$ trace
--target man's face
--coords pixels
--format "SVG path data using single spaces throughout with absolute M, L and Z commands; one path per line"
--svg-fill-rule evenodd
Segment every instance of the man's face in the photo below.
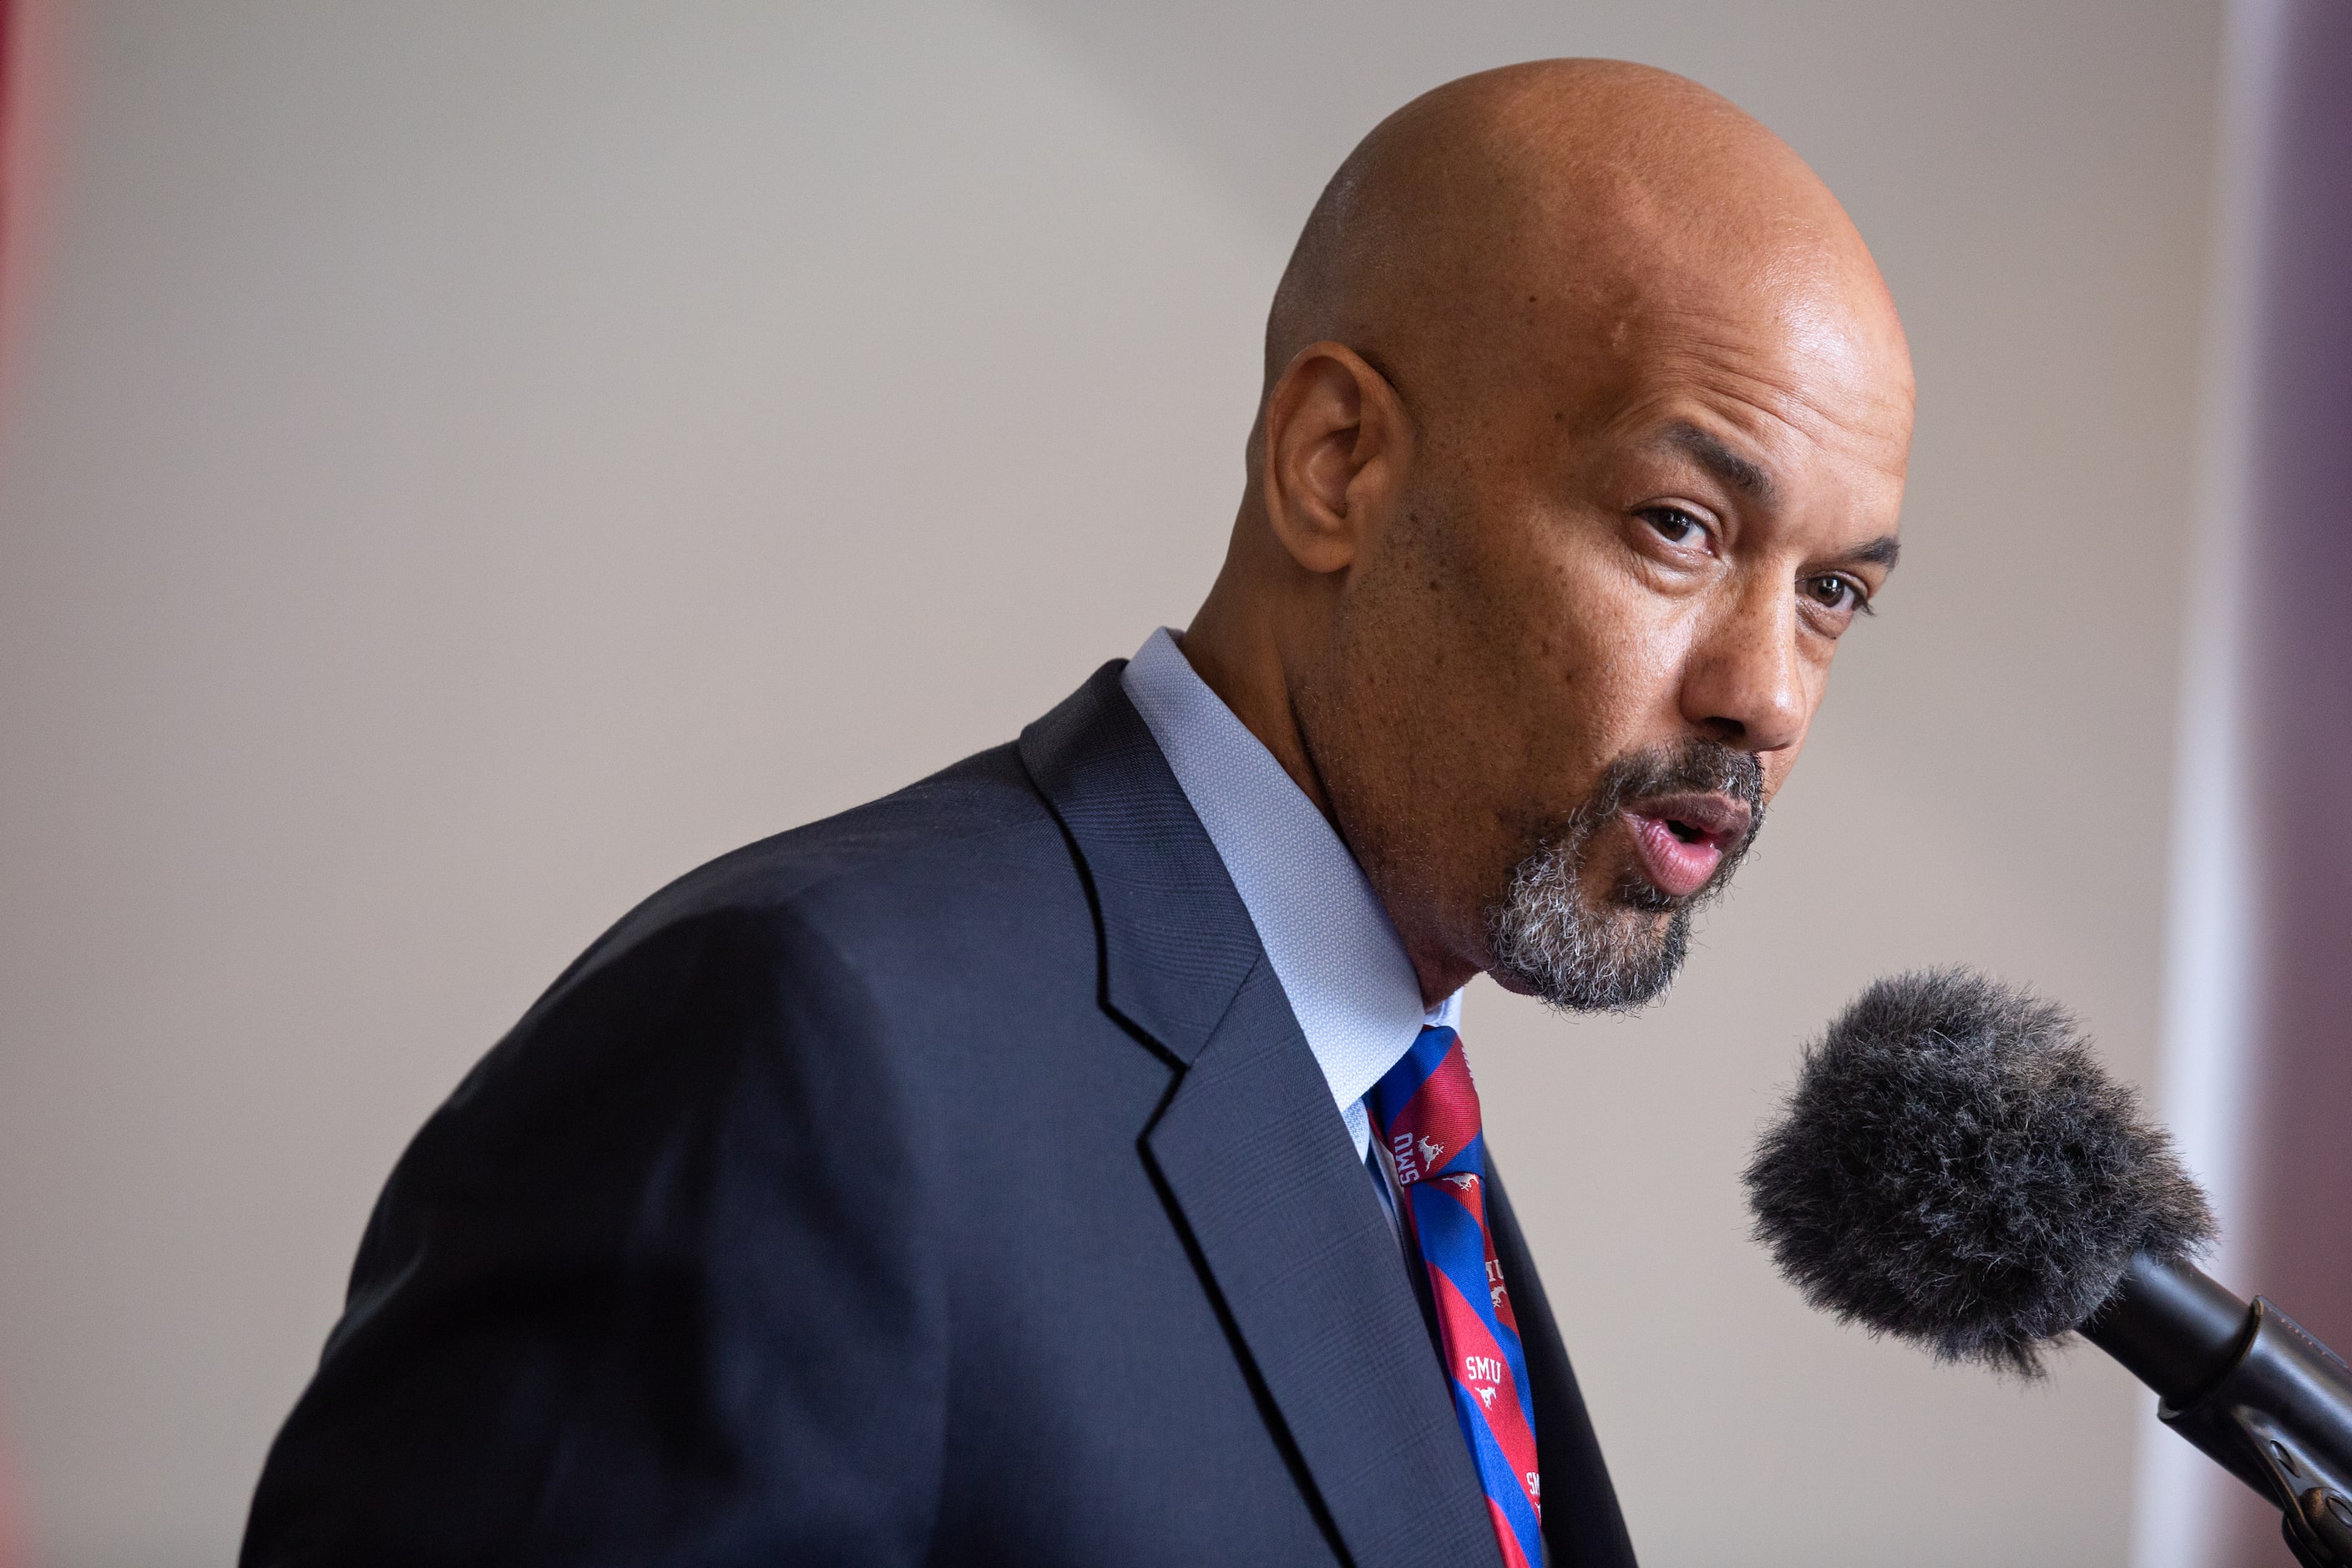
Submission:
M 1909 434 L 1909 389 L 1899 342 L 1853 328 L 1834 302 L 1759 310 L 1734 296 L 1718 308 L 1646 317 L 1634 310 L 1547 357 L 1522 350 L 1460 373 L 1454 398 L 1399 387 L 1418 430 L 1410 474 L 1346 584 L 1328 651 L 1295 694 L 1337 816 L 1412 947 L 1436 942 L 1511 987 L 1575 1008 L 1636 1006 L 1663 990 L 1679 962 L 1691 909 L 1723 886 L 1801 750 L 1836 647 L 1889 571 Z

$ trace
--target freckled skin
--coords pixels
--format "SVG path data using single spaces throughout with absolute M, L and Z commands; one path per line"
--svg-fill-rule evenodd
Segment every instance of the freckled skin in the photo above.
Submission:
M 1268 322 L 1268 384 L 1249 446 L 1250 473 L 1223 571 L 1182 641 L 1188 658 L 1334 822 L 1385 903 L 1433 1002 L 1491 964 L 1483 915 L 1534 840 L 1576 808 L 1609 763 L 1634 750 L 1699 735 L 1759 755 L 1768 797 L 1784 784 L 1823 694 L 1836 641 L 1889 571 L 1911 429 L 1912 379 L 1900 324 L 1868 253 L 1832 195 L 1784 144 L 1726 101 L 1678 77 L 1614 62 L 1549 61 L 1464 78 L 1400 110 L 1354 153 L 1309 220 Z M 1598 906 L 1632 865 L 1633 836 L 1621 823 L 1594 845 L 1584 891 Z

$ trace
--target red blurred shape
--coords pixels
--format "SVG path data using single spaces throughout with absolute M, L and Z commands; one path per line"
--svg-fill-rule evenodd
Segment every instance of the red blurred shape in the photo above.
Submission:
M 57 90 L 60 16 L 44 0 L 0 0 L 0 390 L 13 370 L 26 296 L 37 274 L 42 215 L 47 209 L 52 133 L 58 121 L 53 104 Z M 0 415 L 5 414 L 5 397 L 0 395 Z
M 9 0 L 0 0 L 0 349 L 12 338 L 19 281 L 23 198 L 28 180 L 25 166 L 26 137 L 22 125 L 28 96 L 21 83 L 26 67 L 19 34 L 23 6 Z M 4 1426 L 0 1426 L 0 1568 L 25 1568 L 21 1531 Z

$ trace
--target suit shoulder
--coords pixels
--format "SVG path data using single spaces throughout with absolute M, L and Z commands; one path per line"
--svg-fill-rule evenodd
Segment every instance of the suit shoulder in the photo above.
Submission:
M 923 931 L 976 919 L 1012 866 L 1027 864 L 1031 882 L 1066 883 L 1072 902 L 1084 907 L 1077 876 L 1057 826 L 1010 745 L 980 753 L 888 796 L 742 847 L 690 871 L 637 905 L 577 957 L 468 1075 L 436 1122 L 465 1121 L 478 1137 L 501 1106 L 522 1117 L 556 1084 L 562 1097 L 599 1098 L 595 1084 L 665 1076 L 675 1091 L 699 1080 L 685 1065 L 688 1055 L 730 1056 L 788 1026 L 845 1044 L 873 1035 L 876 933 L 904 927 L 905 942 L 923 946 Z
M 821 923 L 827 894 L 849 883 L 908 907 L 908 913 L 944 917 L 963 900 L 983 899 L 1011 864 L 1049 868 L 1076 880 L 1076 872 L 1059 826 L 1010 743 L 974 755 L 888 795 L 734 850 L 687 873 L 635 907 L 584 952 L 556 987 L 662 931 L 716 919 L 787 915 Z

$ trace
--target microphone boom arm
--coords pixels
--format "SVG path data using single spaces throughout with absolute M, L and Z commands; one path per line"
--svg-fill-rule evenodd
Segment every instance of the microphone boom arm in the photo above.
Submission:
M 2263 1297 L 2246 1304 L 2189 1263 L 2136 1254 L 2116 1291 L 2080 1331 L 2159 1394 L 2159 1419 L 2281 1509 L 2284 1536 L 2304 1568 L 2352 1568 L 2352 1367 Z

